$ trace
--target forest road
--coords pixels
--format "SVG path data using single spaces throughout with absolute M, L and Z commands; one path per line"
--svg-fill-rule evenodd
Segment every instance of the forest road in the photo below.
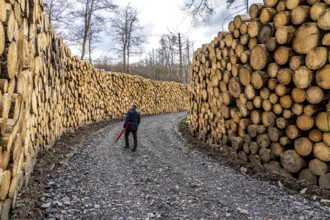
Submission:
M 124 137 L 115 145 L 114 141 L 122 128 L 122 122 L 112 124 L 99 131 L 84 140 L 75 155 L 64 165 L 58 168 L 59 176 L 49 179 L 44 196 L 43 206 L 46 214 L 45 219 L 209 219 L 330 219 L 330 210 L 316 202 L 312 202 L 298 195 L 291 195 L 271 184 L 251 178 L 219 163 L 196 150 L 190 148 L 185 140 L 179 135 L 177 127 L 181 119 L 185 117 L 186 113 L 173 113 L 154 116 L 143 117 L 138 132 L 139 145 L 136 152 L 132 152 L 128 149 L 124 149 Z

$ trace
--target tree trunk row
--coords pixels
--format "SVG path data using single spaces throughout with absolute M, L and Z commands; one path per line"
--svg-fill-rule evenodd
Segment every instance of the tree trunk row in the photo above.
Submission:
M 186 85 L 169 82 L 157 82 L 130 75 L 106 72 L 95 68 L 89 64 L 71 56 L 71 52 L 56 35 L 46 16 L 43 12 L 43 0 L 0 0 L 0 157 L 0 219 L 8 219 L 9 209 L 14 206 L 17 195 L 21 188 L 27 185 L 34 166 L 37 162 L 37 154 L 42 149 L 52 147 L 56 139 L 61 136 L 63 132 L 72 131 L 81 126 L 105 119 L 123 117 L 132 102 L 136 102 L 142 114 L 154 114 L 177 111 L 186 109 L 188 101 L 188 94 Z
M 228 28 L 229 32 L 219 32 L 212 42 L 204 45 L 195 52 L 191 68 L 189 124 L 191 132 L 211 145 L 227 153 L 235 154 L 241 160 L 261 165 L 280 174 L 296 177 L 311 184 L 318 185 L 323 188 L 330 188 L 330 106 L 329 102 L 330 88 L 329 24 L 330 18 L 330 9 L 327 2 L 319 1 L 304 1 L 288 0 L 284 1 L 264 0 L 264 4 L 254 4 L 250 7 L 249 15 L 236 16 L 229 24 Z

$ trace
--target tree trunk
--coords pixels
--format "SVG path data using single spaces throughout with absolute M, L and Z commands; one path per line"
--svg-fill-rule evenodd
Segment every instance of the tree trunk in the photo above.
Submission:
M 327 173 L 328 171 L 329 173 L 329 167 L 327 163 L 318 159 L 314 159 L 310 161 L 308 166 L 310 171 L 315 175 L 320 176 L 321 176 Z
M 279 46 L 281 47 L 277 48 L 274 54 L 274 58 L 277 64 L 278 63 L 279 65 L 283 65 L 288 63 L 290 59 L 293 55 L 293 51 L 292 48 L 287 47 L 283 46 Z
M 293 75 L 293 81 L 296 87 L 300 89 L 306 89 L 310 87 L 314 79 L 314 75 L 312 71 L 307 67 L 306 66 L 302 66 L 295 70 L 295 71 Z
M 304 181 L 308 183 L 308 184 L 315 185 L 317 184 L 317 177 L 308 169 L 304 169 L 299 172 L 299 179 L 300 181 Z
M 329 75 L 330 68 L 330 64 L 327 64 L 321 69 L 317 71 L 316 76 L 316 81 L 317 85 L 323 89 L 330 89 L 330 73 Z M 323 58 L 318 58 L 321 59 Z
M 268 23 L 266 24 L 262 24 L 259 29 L 258 38 L 259 41 L 264 44 L 268 41 L 267 40 L 275 35 L 275 29 L 272 23 Z
M 249 14 L 251 18 L 256 18 L 260 15 L 261 11 L 262 7 L 263 9 L 263 4 L 261 3 L 256 3 L 251 5 L 249 10 Z
M 305 165 L 305 161 L 293 150 L 286 150 L 281 156 L 281 163 L 284 168 L 291 173 L 296 173 L 300 171 Z
M 324 143 L 323 142 L 319 142 L 314 145 L 313 152 L 316 158 L 322 161 L 326 162 L 330 162 L 330 147 L 328 146 Z
M 321 43 L 322 38 L 322 34 L 316 23 L 312 22 L 308 23 L 305 23 L 298 28 L 293 39 L 293 43 L 292 46 L 295 51 L 300 54 L 306 54 L 312 49 L 320 45 Z
M 306 56 L 306 66 L 311 69 L 314 70 L 319 69 L 325 65 L 328 59 L 328 48 L 324 47 L 316 47 L 309 51 Z
M 308 21 L 309 19 L 309 12 L 311 7 L 306 5 L 302 5 L 297 7 L 291 11 L 291 20 L 292 24 L 297 25 L 301 25 L 303 23 Z
M 267 50 L 265 46 L 266 45 L 258 44 L 251 50 L 250 63 L 251 67 L 255 70 L 261 70 L 267 66 L 271 59 L 270 55 Z
M 311 154 L 313 150 L 313 144 L 309 139 L 305 137 L 303 137 L 296 139 L 294 142 L 294 148 L 297 153 L 302 156 L 307 156 Z
M 291 43 L 293 38 L 296 31 L 296 28 L 293 26 L 282 26 L 278 28 L 277 27 L 275 38 L 277 43 L 281 45 L 288 44 L 290 44 Z
M 274 20 L 274 25 L 277 29 L 278 28 L 289 25 L 291 21 L 290 18 L 290 12 L 288 11 L 283 11 L 279 12 L 275 15 Z

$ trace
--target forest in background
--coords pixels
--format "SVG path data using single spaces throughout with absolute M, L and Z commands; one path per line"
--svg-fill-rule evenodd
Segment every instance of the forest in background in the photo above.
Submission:
M 79 51 L 79 58 L 93 64 L 97 67 L 109 71 L 119 72 L 137 75 L 156 80 L 169 81 L 173 81 L 183 83 L 189 83 L 189 67 L 194 49 L 194 42 L 189 38 L 189 34 L 174 28 L 158 36 L 159 46 L 149 51 L 145 51 L 145 45 L 148 41 L 147 30 L 140 24 L 139 11 L 129 3 L 125 6 L 120 6 L 113 0 L 45 0 L 45 11 L 48 15 L 51 23 L 67 45 L 76 49 Z M 193 22 L 198 23 L 207 22 L 208 18 L 215 13 L 215 10 L 221 5 L 221 1 L 217 0 L 183 0 L 182 9 L 187 15 L 193 18 Z M 237 11 L 233 14 L 229 14 L 222 22 L 224 23 L 233 16 L 248 7 L 248 0 L 226 0 L 227 7 L 229 10 L 236 1 L 243 4 L 233 7 Z M 100 55 L 96 55 L 97 45 L 105 41 L 112 42 L 107 53 Z M 148 55 L 138 61 L 136 59 L 132 62 L 132 57 L 137 57 L 143 53 Z

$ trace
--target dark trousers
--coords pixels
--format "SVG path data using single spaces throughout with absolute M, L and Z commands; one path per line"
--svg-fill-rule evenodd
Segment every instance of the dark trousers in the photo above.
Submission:
M 129 141 L 128 136 L 129 138 L 129 133 L 132 132 L 134 141 L 134 148 L 132 149 L 136 149 L 137 147 L 137 130 L 128 130 L 128 128 L 125 132 L 125 144 L 127 148 L 129 145 Z

